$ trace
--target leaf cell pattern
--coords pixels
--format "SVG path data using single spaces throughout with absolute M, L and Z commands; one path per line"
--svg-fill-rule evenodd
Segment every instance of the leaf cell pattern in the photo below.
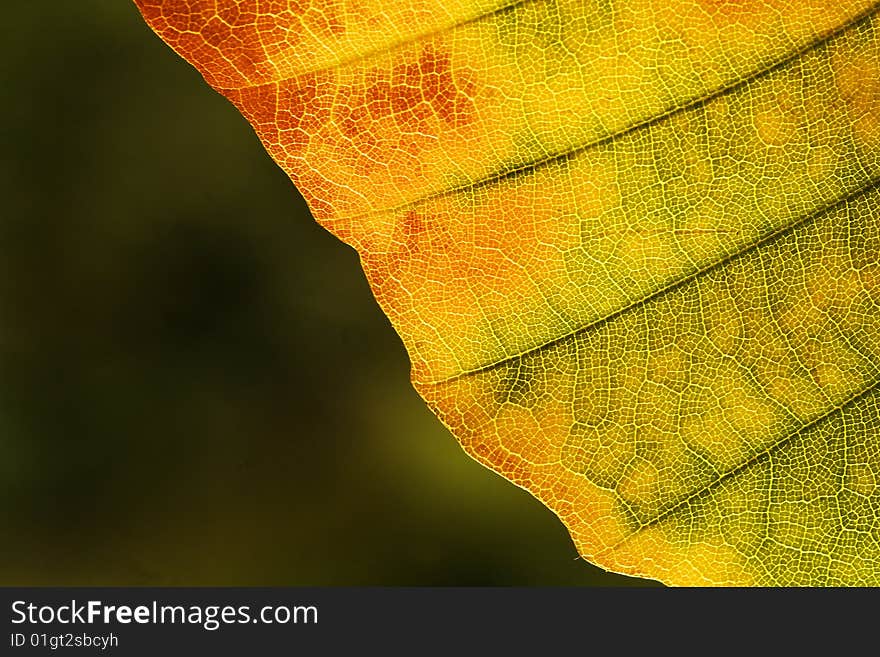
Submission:
M 540 498 L 567 525 L 582 557 L 609 569 L 675 584 L 880 585 L 880 5 L 864 0 L 413 0 L 136 0 L 149 25 L 248 117 L 267 149 L 305 195 L 317 220 L 358 250 L 374 293 L 404 341 L 412 360 L 414 386 L 471 456 Z

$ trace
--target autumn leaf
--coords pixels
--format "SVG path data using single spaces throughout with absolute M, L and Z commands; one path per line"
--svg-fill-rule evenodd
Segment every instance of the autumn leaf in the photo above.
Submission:
M 302 191 L 318 221 L 358 250 L 373 291 L 410 352 L 415 387 L 471 456 L 537 496 L 565 522 L 583 558 L 612 570 L 677 584 L 880 585 L 880 6 L 864 0 L 285 0 L 136 0 L 149 25 L 247 116 L 268 150 Z

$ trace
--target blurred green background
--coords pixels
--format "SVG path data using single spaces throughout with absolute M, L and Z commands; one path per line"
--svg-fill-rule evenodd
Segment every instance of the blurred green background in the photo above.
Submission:
M 353 251 L 316 226 L 289 180 L 267 156 L 245 120 L 145 26 L 133 4 L 124 0 L 81 0 L 49 3 L 12 3 L 4 7 L 2 141 L 0 262 L 0 584 L 477 585 L 625 585 L 643 582 L 605 573 L 579 559 L 560 522 L 532 497 L 470 460 L 426 408 L 408 383 L 408 361 L 399 340 L 373 300 Z

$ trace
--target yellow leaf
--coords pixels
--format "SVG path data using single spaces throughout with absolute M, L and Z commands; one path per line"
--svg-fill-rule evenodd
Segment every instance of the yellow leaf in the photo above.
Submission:
M 150 26 L 244 112 L 272 155 L 301 189 L 319 222 L 359 250 L 371 287 L 411 353 L 414 385 L 470 455 L 544 501 L 566 523 L 582 556 L 606 568 L 676 584 L 880 584 L 880 177 L 880 8 L 867 0 L 382 0 L 136 0 Z

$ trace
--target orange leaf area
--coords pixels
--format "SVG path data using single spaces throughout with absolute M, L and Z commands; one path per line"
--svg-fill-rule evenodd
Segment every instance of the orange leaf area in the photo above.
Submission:
M 869 0 L 509 0 L 136 0 L 149 25 L 247 116 L 268 151 L 304 194 L 317 220 L 358 250 L 374 293 L 408 348 L 415 387 L 471 456 L 541 499 L 567 526 L 582 556 L 609 569 L 675 584 L 880 585 L 880 96 L 880 7 Z

